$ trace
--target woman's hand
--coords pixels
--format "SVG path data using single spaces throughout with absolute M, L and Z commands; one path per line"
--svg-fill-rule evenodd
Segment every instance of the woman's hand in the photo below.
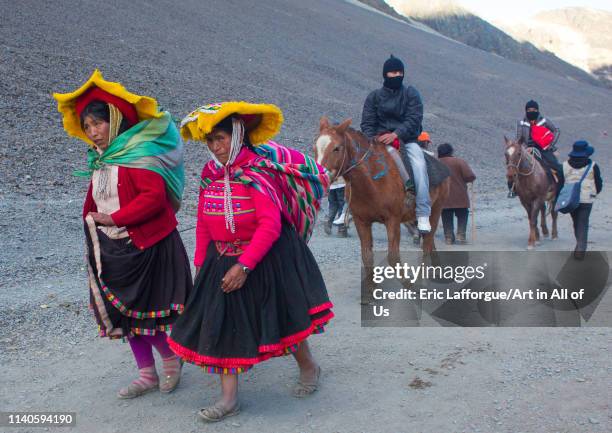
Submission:
M 97 223 L 101 225 L 108 226 L 115 226 L 115 224 L 112 218 L 109 214 L 100 213 L 96 212 L 89 212 L 88 216 L 89 215 L 92 216 L 93 220 Z
M 243 269 L 241 264 L 237 263 L 230 268 L 220 282 L 222 282 L 221 288 L 225 293 L 229 293 L 233 291 L 241 288 L 246 280 L 247 275 Z

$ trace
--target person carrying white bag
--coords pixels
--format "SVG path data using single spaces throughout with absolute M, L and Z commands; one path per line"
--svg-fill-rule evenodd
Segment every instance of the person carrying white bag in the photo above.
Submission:
M 573 223 L 576 245 L 574 252 L 574 257 L 579 260 L 584 259 L 587 246 L 589 219 L 593 203 L 597 195 L 601 192 L 603 185 L 599 166 L 591 160 L 590 156 L 595 152 L 586 140 L 575 141 L 572 151 L 568 154 L 569 158 L 563 165 L 565 184 L 558 198 L 555 209 L 563 213 L 570 213 Z

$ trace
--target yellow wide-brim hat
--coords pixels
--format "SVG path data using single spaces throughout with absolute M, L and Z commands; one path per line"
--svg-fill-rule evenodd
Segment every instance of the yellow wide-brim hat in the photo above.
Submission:
M 138 121 L 154 118 L 160 118 L 164 114 L 158 110 L 158 104 L 155 99 L 147 96 L 138 95 L 130 92 L 120 83 L 107 81 L 103 78 L 101 71 L 96 69 L 88 80 L 78 89 L 70 93 L 54 93 L 53 96 L 58 103 L 58 111 L 63 115 L 63 125 L 66 132 L 70 135 L 82 139 L 93 147 L 94 143 L 89 140 L 81 127 L 80 119 L 76 109 L 76 103 L 78 99 L 92 88 L 97 87 L 108 93 L 124 100 L 133 105 L 136 111 L 138 117 Z
M 193 111 L 182 120 L 180 129 L 182 138 L 202 141 L 206 141 L 206 135 L 210 133 L 217 124 L 227 117 L 233 114 L 239 115 L 245 123 L 245 128 L 253 145 L 262 144 L 273 138 L 280 131 L 283 121 L 283 116 L 280 108 L 272 104 L 257 104 L 240 101 L 229 101 L 204 105 Z

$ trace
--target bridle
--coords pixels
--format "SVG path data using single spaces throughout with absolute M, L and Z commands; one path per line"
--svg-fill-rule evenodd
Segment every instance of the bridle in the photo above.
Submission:
M 507 168 L 513 168 L 513 177 L 515 178 L 518 176 L 529 176 L 533 174 L 535 170 L 536 166 L 535 161 L 535 157 L 532 152 L 537 152 L 537 149 L 533 149 L 533 151 L 529 152 L 526 147 L 524 150 L 521 145 L 519 145 L 520 155 L 517 163 L 508 162 L 506 165 Z M 523 153 L 528 153 L 531 157 L 529 161 L 525 160 L 529 163 L 530 167 L 529 171 L 526 173 L 521 173 L 520 169 L 520 165 L 523 159 Z
M 361 164 L 368 157 L 371 152 L 372 148 L 371 142 L 368 149 L 361 158 L 349 166 L 349 167 L 342 171 L 338 170 L 329 183 L 333 183 L 337 179 L 344 176 L 352 170 Z M 347 158 L 348 152 L 348 147 L 346 143 L 347 138 L 346 137 L 348 134 L 345 132 L 343 137 L 344 145 L 343 153 L 340 168 L 344 167 Z M 353 142 L 352 138 L 349 139 Z
M 352 170 L 354 169 L 365 161 L 372 151 L 372 144 L 370 141 L 368 150 L 364 154 L 361 158 L 342 171 L 338 170 L 334 176 L 330 180 L 330 184 L 340 177 L 344 176 Z M 344 132 L 343 142 L 344 146 L 340 169 L 344 167 L 346 160 L 348 156 L 348 146 L 346 142 L 348 133 Z M 348 187 L 348 196 L 347 205 L 349 209 L 351 208 L 352 194 L 352 187 Z M 348 227 L 349 217 L 349 212 L 346 212 L 344 221 L 344 225 Z M 350 186 L 350 179 L 345 179 L 347 186 Z M 349 134 L 349 137 L 352 143 L 354 142 L 352 138 Z M 359 146 L 356 147 L 359 149 Z

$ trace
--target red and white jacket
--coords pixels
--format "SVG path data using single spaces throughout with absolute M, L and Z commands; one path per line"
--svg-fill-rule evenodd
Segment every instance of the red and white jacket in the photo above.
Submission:
M 125 226 L 131 239 L 135 246 L 142 250 L 152 246 L 170 234 L 176 227 L 178 223 L 172 206 L 167 195 L 165 182 L 159 174 L 145 169 L 130 168 L 118 166 L 118 182 L 117 186 L 120 205 L 120 209 L 110 215 L 116 226 L 121 227 Z M 92 181 L 89 186 L 83 209 L 83 219 L 90 212 L 97 212 L 97 207 L 92 192 Z

